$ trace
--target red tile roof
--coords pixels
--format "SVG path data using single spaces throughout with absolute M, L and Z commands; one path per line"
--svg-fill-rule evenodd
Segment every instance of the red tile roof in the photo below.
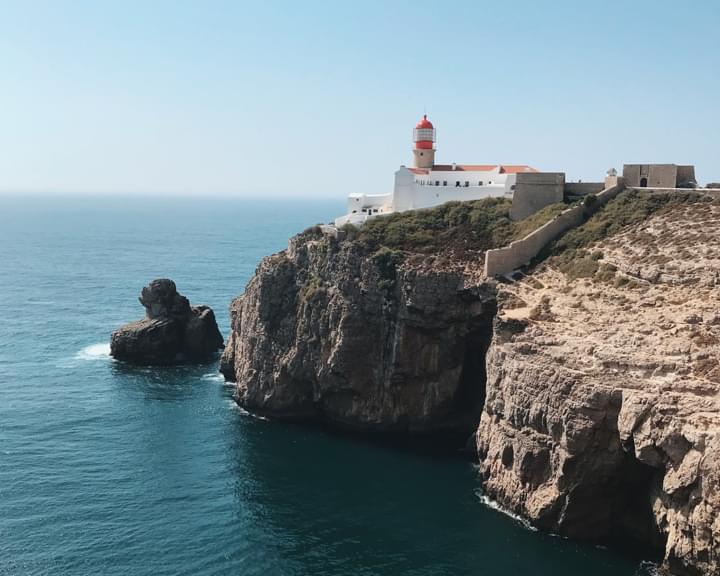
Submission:
M 417 174 L 427 175 L 430 172 L 426 169 L 414 168 L 409 168 L 409 169 L 412 173 Z
M 468 165 L 456 164 L 454 170 L 452 165 L 443 164 L 445 165 L 436 164 L 432 168 L 433 171 L 458 171 L 479 172 L 492 171 L 499 167 L 499 172 L 502 173 L 512 174 L 522 172 L 537 172 L 537 170 L 527 165 Z
M 526 165 L 500 165 L 500 173 L 506 173 L 511 174 L 523 172 L 538 172 L 538 170 L 530 166 Z

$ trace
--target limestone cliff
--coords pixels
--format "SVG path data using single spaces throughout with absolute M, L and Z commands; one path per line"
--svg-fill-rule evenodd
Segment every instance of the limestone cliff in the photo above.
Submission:
M 592 245 L 569 260 L 551 259 L 521 281 L 504 286 L 498 295 L 500 306 L 493 342 L 487 354 L 486 402 L 477 434 L 480 463 L 486 494 L 539 526 L 569 536 L 599 540 L 636 539 L 662 551 L 665 567 L 675 574 L 720 574 L 720 360 L 720 206 L 716 203 L 700 202 L 675 206 Z
M 282 417 L 312 419 L 364 430 L 426 432 L 474 430 L 484 493 L 538 526 L 571 537 L 603 541 L 636 541 L 657 551 L 672 574 L 720 574 L 720 310 L 720 205 L 686 198 L 666 205 L 659 196 L 625 194 L 614 200 L 575 233 L 566 234 L 564 248 L 520 278 L 497 283 L 481 277 L 482 249 L 500 245 L 512 235 L 502 214 L 479 211 L 457 216 L 464 208 L 456 206 L 421 215 L 425 228 L 378 230 L 370 224 L 358 240 L 339 240 L 311 230 L 292 239 L 287 250 L 263 260 L 242 296 L 232 303 L 232 332 L 223 357 L 222 371 L 236 383 L 238 403 L 250 410 Z M 408 239 L 424 248 L 417 253 L 407 249 Z
M 483 360 L 495 310 L 492 285 L 466 284 L 463 268 L 449 263 L 430 265 L 432 258 L 418 257 L 413 260 L 389 249 L 371 253 L 361 243 L 336 239 L 311 231 L 293 238 L 287 250 L 262 260 L 244 294 L 231 305 L 232 329 L 221 367 L 227 378 L 237 382 L 237 400 L 246 409 L 279 417 L 313 419 L 358 429 L 405 432 L 452 431 L 469 436 L 476 426 L 482 404 Z

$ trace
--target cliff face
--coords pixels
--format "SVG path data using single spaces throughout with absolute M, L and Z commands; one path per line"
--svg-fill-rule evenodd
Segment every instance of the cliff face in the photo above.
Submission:
M 280 417 L 322 420 L 353 428 L 402 432 L 453 431 L 469 434 L 475 429 L 483 401 L 484 357 L 494 314 L 493 285 L 466 285 L 462 267 L 445 264 L 429 265 L 426 258 L 405 259 L 397 252 L 381 251 L 371 256 L 361 244 L 307 232 L 291 240 L 288 250 L 264 259 L 244 292 L 231 306 L 232 332 L 221 364 L 226 377 L 237 382 L 237 401 L 247 409 Z
M 484 493 L 538 526 L 571 537 L 603 541 L 635 542 L 654 548 L 672 574 L 720 574 L 720 210 L 718 203 L 682 203 L 658 210 L 658 196 L 635 199 L 626 195 L 610 202 L 602 213 L 577 231 L 605 238 L 546 261 L 520 280 L 496 284 L 478 276 L 482 261 L 479 247 L 492 245 L 487 234 L 502 218 L 463 220 L 468 229 L 452 236 L 453 252 L 442 254 L 434 237 L 411 229 L 413 238 L 431 243 L 434 256 L 411 255 L 305 232 L 292 240 L 287 250 L 263 260 L 244 293 L 232 303 L 232 331 L 221 365 L 227 378 L 237 382 L 237 401 L 249 410 L 281 417 L 320 420 L 358 429 L 403 432 L 474 431 Z M 481 229 L 473 245 L 463 240 L 475 231 L 468 222 Z M 437 225 L 435 213 L 416 216 Z M 450 207 L 445 221 L 455 219 L 457 207 Z M 404 230 L 396 227 L 392 237 L 401 237 Z
M 720 313 L 720 206 L 703 203 L 678 207 L 594 245 L 590 259 L 580 257 L 562 274 L 550 260 L 531 276 L 502 289 L 494 339 L 487 355 L 487 397 L 477 434 L 481 470 L 486 494 L 540 526 L 569 536 L 605 540 L 634 538 L 663 552 L 666 567 L 674 574 L 720 574 Z

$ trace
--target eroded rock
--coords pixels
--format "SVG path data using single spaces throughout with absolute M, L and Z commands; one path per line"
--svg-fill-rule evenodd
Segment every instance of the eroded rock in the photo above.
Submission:
M 146 318 L 124 325 L 113 332 L 111 338 L 111 355 L 119 360 L 141 365 L 165 365 L 177 362 L 198 362 L 210 359 L 223 347 L 223 338 L 219 331 L 212 309 L 206 306 L 191 306 L 187 298 L 178 293 L 174 281 L 167 279 L 156 279 L 142 289 L 139 299 L 146 311 Z
M 341 242 L 329 237 L 301 235 L 291 240 L 288 250 L 264 259 L 241 297 L 231 305 L 232 332 L 220 366 L 227 378 L 237 382 L 237 401 L 246 409 L 278 417 L 312 419 L 357 429 L 396 432 L 457 431 L 463 445 L 477 423 L 482 402 L 482 383 L 484 379 L 484 351 L 488 342 L 494 310 L 494 291 L 491 284 L 465 287 L 463 270 L 402 264 L 395 267 L 384 266 L 354 242 Z
M 520 282 L 502 287 L 513 295 L 498 300 L 527 303 L 500 310 L 495 336 L 487 355 L 486 403 L 476 435 L 485 493 L 542 528 L 568 536 L 602 541 L 633 540 L 657 550 L 667 571 L 679 575 L 720 574 L 720 328 L 713 320 L 720 305 L 720 294 L 713 279 L 720 264 L 720 205 L 703 203 L 678 207 L 589 247 L 604 254 L 603 262 L 618 270 L 618 280 L 570 279 L 548 264 L 533 273 L 539 284 Z M 552 318 L 534 312 L 541 303 L 551 304 Z M 507 331 L 509 323 L 527 323 L 526 330 Z M 636 280 L 628 283 L 622 275 L 633 272 Z

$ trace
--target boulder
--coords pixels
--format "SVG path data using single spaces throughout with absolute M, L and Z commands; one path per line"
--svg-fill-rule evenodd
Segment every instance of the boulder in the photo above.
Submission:
M 139 300 L 146 310 L 146 318 L 122 326 L 113 332 L 111 338 L 111 355 L 117 359 L 133 364 L 146 365 L 165 365 L 181 362 L 201 362 L 212 358 L 223 346 L 223 339 L 217 325 L 213 311 L 207 306 L 191 306 L 187 298 L 178 293 L 174 282 L 169 279 L 156 279 L 143 288 Z

